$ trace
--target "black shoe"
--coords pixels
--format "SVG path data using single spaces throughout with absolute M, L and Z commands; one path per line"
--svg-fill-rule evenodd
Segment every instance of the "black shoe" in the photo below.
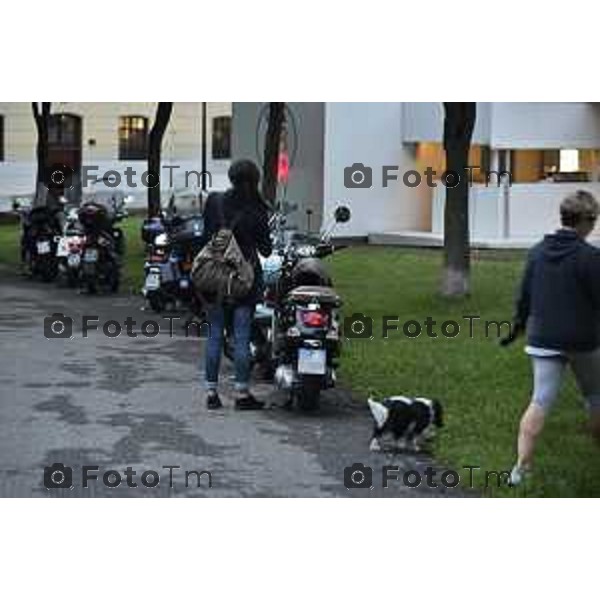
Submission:
M 265 403 L 256 399 L 251 393 L 246 396 L 236 399 L 235 404 L 235 408 L 238 410 L 261 410 L 265 407 Z
M 223 407 L 223 405 L 219 397 L 218 393 L 214 392 L 210 392 L 207 397 L 207 409 L 212 410 L 219 409 Z

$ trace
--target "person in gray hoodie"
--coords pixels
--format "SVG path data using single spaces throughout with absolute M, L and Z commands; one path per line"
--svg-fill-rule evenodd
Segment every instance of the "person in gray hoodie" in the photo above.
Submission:
M 521 420 L 518 438 L 518 459 L 511 472 L 511 483 L 518 486 L 531 466 L 536 441 L 543 429 L 547 413 L 557 399 L 567 366 L 572 368 L 589 410 L 592 436 L 600 443 L 600 250 L 585 241 L 594 229 L 600 208 L 596 199 L 587 191 L 578 191 L 564 199 L 561 205 L 562 228 L 552 235 L 548 235 L 530 251 L 524 275 L 518 293 L 512 340 L 523 331 L 527 331 L 526 351 L 532 360 L 534 389 L 531 401 Z

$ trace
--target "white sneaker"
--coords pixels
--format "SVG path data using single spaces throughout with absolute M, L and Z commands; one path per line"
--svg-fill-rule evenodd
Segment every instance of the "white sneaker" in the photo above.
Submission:
M 528 470 L 516 464 L 511 470 L 509 482 L 509 486 L 516 487 L 522 484 L 528 473 Z

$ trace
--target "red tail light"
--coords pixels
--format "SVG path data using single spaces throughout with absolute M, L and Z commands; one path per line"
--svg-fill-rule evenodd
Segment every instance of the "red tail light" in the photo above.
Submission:
M 306 311 L 301 313 L 301 318 L 303 325 L 310 327 L 325 327 L 328 323 L 328 315 L 319 311 Z

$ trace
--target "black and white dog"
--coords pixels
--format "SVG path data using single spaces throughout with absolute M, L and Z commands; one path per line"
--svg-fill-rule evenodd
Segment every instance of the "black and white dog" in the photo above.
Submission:
M 443 408 L 439 401 L 419 397 L 415 398 L 400 396 L 391 396 L 378 401 L 369 397 L 368 402 L 375 424 L 369 450 L 376 452 L 382 450 L 382 438 L 387 434 L 391 434 L 399 450 L 406 449 L 419 452 L 424 441 L 434 434 L 435 429 L 443 426 Z

